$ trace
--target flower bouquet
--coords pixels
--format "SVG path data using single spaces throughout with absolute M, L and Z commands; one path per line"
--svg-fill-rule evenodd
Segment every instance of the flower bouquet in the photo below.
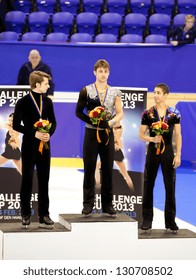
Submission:
M 102 142 L 99 135 L 99 125 L 100 121 L 105 119 L 106 112 L 102 106 L 98 106 L 96 107 L 92 110 L 90 111 L 89 116 L 91 121 L 93 125 L 97 125 L 97 130 L 96 134 L 97 136 L 97 140 L 100 144 Z M 106 143 L 106 145 L 108 144 L 109 140 L 109 130 L 107 129 L 105 129 L 106 133 L 108 137 L 108 139 Z
M 44 133 L 49 133 L 49 131 L 51 127 L 52 123 L 51 123 L 47 120 L 43 120 L 41 119 L 34 124 L 34 128 L 38 131 Z M 42 155 L 43 151 L 43 148 L 48 149 L 49 149 L 49 147 L 47 143 L 47 142 L 40 141 L 39 150 L 39 151 Z
M 92 110 L 90 111 L 89 116 L 92 123 L 93 124 L 99 124 L 99 121 L 102 120 L 103 120 L 103 116 L 106 115 L 106 112 L 103 107 L 99 106 L 96 107 Z
M 157 135 L 161 135 L 166 132 L 170 132 L 169 131 L 168 127 L 169 128 L 168 124 L 161 120 L 161 121 L 156 122 L 152 123 L 151 127 L 153 132 Z M 165 148 L 164 138 L 163 140 L 162 138 L 160 143 L 155 143 L 155 146 L 157 150 L 156 149 L 156 153 L 157 155 L 161 153 L 162 154 L 164 152 Z M 161 141 L 163 144 L 163 148 L 164 149 L 160 150 L 161 145 Z

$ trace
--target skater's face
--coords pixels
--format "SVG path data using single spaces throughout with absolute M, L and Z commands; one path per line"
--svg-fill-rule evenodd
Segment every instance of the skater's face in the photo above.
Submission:
M 12 116 L 8 118 L 8 122 L 11 127 L 13 126 L 13 116 Z
M 39 93 L 46 93 L 46 92 L 48 89 L 50 87 L 48 78 L 44 77 L 43 76 L 43 81 L 40 83 L 36 83 L 36 87 L 38 88 L 36 88 Z
M 154 100 L 156 104 L 159 104 L 165 102 L 166 98 L 167 98 L 167 94 L 163 92 L 162 88 L 158 87 L 155 87 L 154 92 Z
M 108 68 L 99 67 L 95 72 L 94 70 L 94 75 L 96 76 L 96 80 L 99 82 L 107 82 L 110 72 Z

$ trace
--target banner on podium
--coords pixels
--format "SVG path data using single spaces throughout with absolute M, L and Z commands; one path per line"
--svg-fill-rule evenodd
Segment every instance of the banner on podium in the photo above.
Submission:
M 29 93 L 29 86 L 0 86 L 0 108 L 1 112 L 0 117 L 0 177 L 1 181 L 0 194 L 0 218 L 1 222 L 17 222 L 21 220 L 20 201 L 20 196 L 21 174 L 22 173 L 21 166 L 22 166 L 21 159 L 21 139 L 22 135 L 12 129 L 12 123 L 15 106 L 18 100 L 19 99 Z M 37 188 L 36 171 L 35 173 L 35 178 L 33 186 L 33 191 L 31 203 L 32 203 L 32 220 L 34 220 L 34 217 L 37 211 L 37 203 L 38 199 Z
M 124 115 L 122 122 L 121 120 L 122 132 L 121 140 L 122 142 L 122 152 L 121 156 L 117 156 L 114 162 L 113 181 L 114 194 L 113 201 L 114 208 L 119 212 L 124 212 L 132 218 L 138 221 L 138 225 L 140 226 L 142 219 L 142 200 L 143 178 L 145 159 L 145 154 L 146 144 L 139 139 L 139 130 L 141 122 L 141 116 L 143 111 L 146 107 L 147 97 L 147 88 L 134 88 L 118 87 L 122 93 L 122 100 Z M 96 197 L 95 208 L 97 212 L 101 211 L 101 205 L 100 184 L 96 184 Z M 123 154 L 124 159 L 121 158 Z

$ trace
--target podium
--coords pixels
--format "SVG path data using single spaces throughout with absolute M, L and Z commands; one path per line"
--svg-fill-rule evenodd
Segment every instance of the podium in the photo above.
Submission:
M 191 260 L 196 259 L 196 233 L 186 229 L 180 229 L 177 234 L 169 232 L 164 229 L 153 229 L 148 232 L 141 231 L 138 227 L 138 222 L 124 214 L 119 214 L 114 218 L 100 214 L 93 214 L 88 217 L 78 214 L 59 214 L 59 222 L 55 223 L 54 228 L 50 229 L 40 228 L 38 223 L 32 222 L 28 228 L 23 228 L 21 223 L 2 223 L 0 226 L 0 259 L 5 260 L 102 260 L 148 260 L 152 259 L 163 260 L 173 259 L 178 260 L 182 259 Z

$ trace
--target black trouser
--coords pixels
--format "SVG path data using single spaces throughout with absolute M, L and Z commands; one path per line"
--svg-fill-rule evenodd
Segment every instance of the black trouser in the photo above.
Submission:
M 31 216 L 31 199 L 33 183 L 34 169 L 36 165 L 38 184 L 38 216 L 45 216 L 49 215 L 49 204 L 48 187 L 50 168 L 50 150 L 44 149 L 43 154 L 38 151 L 38 147 L 31 150 L 29 144 L 28 146 L 22 145 L 22 181 L 20 193 L 21 203 L 21 215 L 26 215 Z
M 176 176 L 176 171 L 173 167 L 173 161 L 174 155 L 172 145 L 166 146 L 164 153 L 160 155 L 156 155 L 156 151 L 154 147 L 149 145 L 148 154 L 147 152 L 146 161 L 144 175 L 144 181 L 143 202 L 142 206 L 143 220 L 153 221 L 153 191 L 158 170 L 160 164 L 161 165 L 166 195 L 164 212 L 165 218 L 165 225 L 168 226 L 174 222 L 176 214 L 175 188 Z
M 101 184 L 101 193 L 102 209 L 112 206 L 113 192 L 112 176 L 113 172 L 113 164 L 114 144 L 114 140 L 113 131 L 111 130 L 109 134 L 109 141 L 107 145 L 105 145 L 107 139 L 107 135 L 105 131 L 100 131 L 100 137 L 103 141 L 102 143 L 98 143 L 96 135 L 96 129 L 85 128 L 85 133 L 83 147 L 84 174 L 83 191 L 83 203 L 84 207 L 88 206 L 93 207 L 94 205 L 95 191 L 95 172 L 98 154 L 99 154 L 101 162 L 102 179 Z

